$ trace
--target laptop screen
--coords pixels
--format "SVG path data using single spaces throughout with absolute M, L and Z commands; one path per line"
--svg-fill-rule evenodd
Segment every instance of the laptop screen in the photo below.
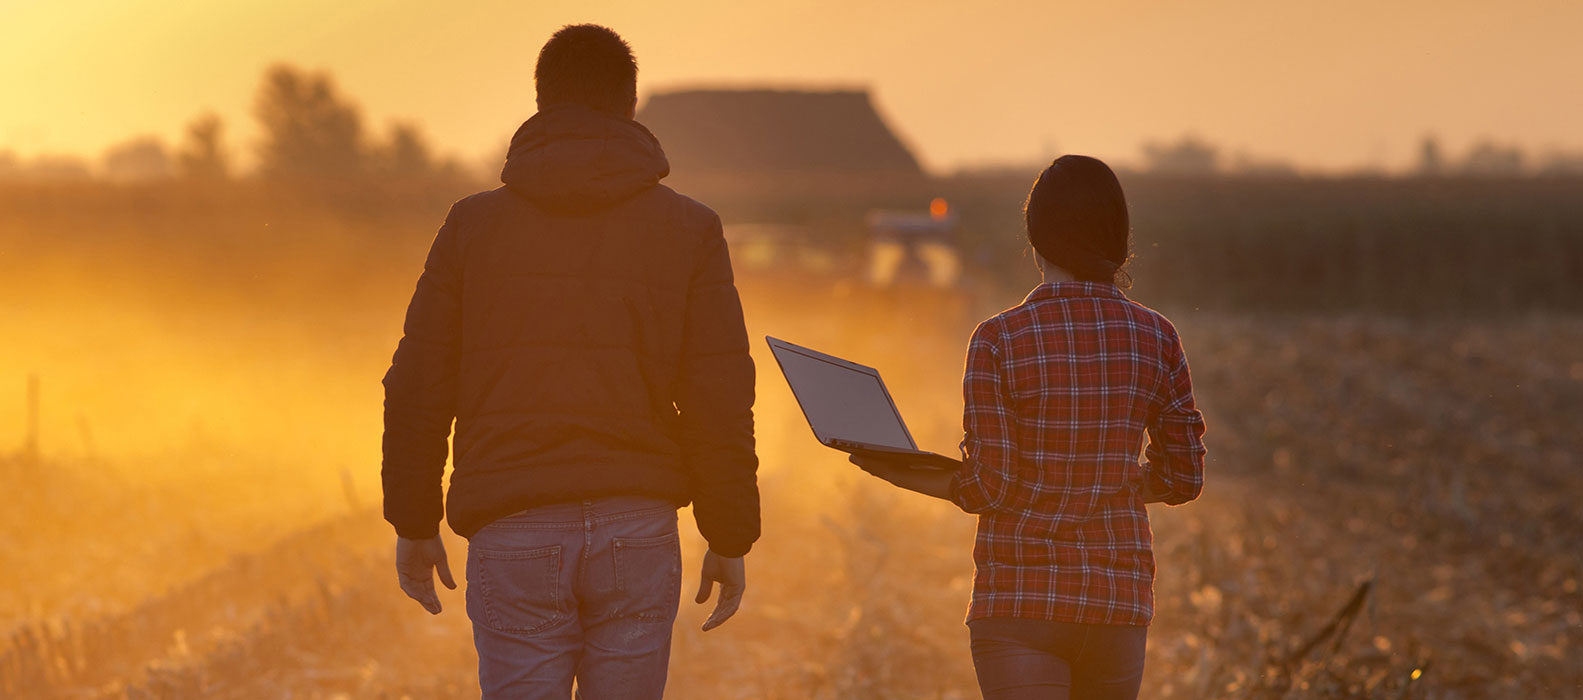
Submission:
M 816 436 L 823 442 L 836 439 L 902 449 L 916 449 L 876 371 L 870 368 L 834 361 L 811 351 L 778 341 L 771 347 Z

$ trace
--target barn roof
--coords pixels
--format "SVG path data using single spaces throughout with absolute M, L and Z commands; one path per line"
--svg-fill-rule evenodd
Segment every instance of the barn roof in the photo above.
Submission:
M 636 118 L 658 136 L 676 174 L 787 174 L 920 175 L 919 162 L 879 115 L 866 90 L 817 91 L 704 89 L 659 93 L 650 97 Z

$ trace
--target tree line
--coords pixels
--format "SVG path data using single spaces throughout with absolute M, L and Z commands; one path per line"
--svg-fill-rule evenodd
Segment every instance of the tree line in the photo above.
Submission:
M 411 121 L 396 121 L 383 134 L 376 134 L 366 124 L 360 108 L 340 90 L 329 74 L 283 64 L 268 68 L 255 95 L 252 114 L 261 134 L 252 146 L 256 164 L 245 172 L 239 165 L 236 152 L 226 139 L 226 123 L 214 112 L 197 115 L 185 127 L 178 143 L 171 147 L 157 136 L 141 135 L 109 147 L 95 166 L 85 159 L 66 156 L 43 156 L 26 161 L 0 150 L 0 180 L 84 180 L 96 177 L 121 182 L 168 180 L 215 182 L 242 179 L 310 185 L 327 181 L 388 180 L 454 180 L 467 177 L 457 159 L 437 154 L 422 131 Z
M 26 161 L 7 151 L 0 151 L 0 180 L 86 180 L 98 176 L 115 182 L 179 179 L 208 182 L 244 179 L 303 184 L 381 180 L 457 182 L 469 176 L 457 158 L 439 155 L 412 121 L 396 121 L 383 134 L 375 134 L 366 124 L 360 107 L 340 90 L 329 73 L 280 64 L 267 69 L 255 96 L 252 113 L 262 135 L 252 146 L 255 166 L 244 173 L 226 137 L 226 125 L 218 115 L 204 112 L 188 123 L 174 147 L 153 135 L 138 136 L 109 147 L 95 164 L 75 156 L 43 155 Z M 1514 145 L 1484 138 L 1459 155 L 1450 154 L 1437 137 L 1430 135 L 1421 140 L 1414 165 L 1406 175 L 1433 178 L 1449 177 L 1506 178 L 1583 175 L 1583 153 L 1555 151 L 1534 155 Z M 1284 179 L 1302 176 L 1300 169 L 1286 161 L 1225 152 L 1221 147 L 1189 134 L 1172 141 L 1148 141 L 1141 146 L 1140 171 L 1166 176 L 1205 177 L 1226 175 Z

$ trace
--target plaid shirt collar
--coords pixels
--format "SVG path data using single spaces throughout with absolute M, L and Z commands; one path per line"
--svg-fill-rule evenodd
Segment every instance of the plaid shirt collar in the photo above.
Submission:
M 1039 284 L 1028 294 L 1023 303 L 1025 304 L 1045 299 L 1068 297 L 1105 297 L 1126 300 L 1125 294 L 1113 284 L 1099 282 L 1073 281 L 1071 282 L 1048 282 Z

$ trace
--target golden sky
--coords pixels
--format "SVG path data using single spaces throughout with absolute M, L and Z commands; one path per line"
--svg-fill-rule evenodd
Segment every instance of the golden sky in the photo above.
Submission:
M 1416 0 L 1203 0 L 1198 2 L 1058 1 L 932 3 L 923 1 L 704 2 L 519 0 L 510 2 L 383 0 L 0 0 L 0 150 L 91 154 L 137 133 L 176 139 L 184 122 L 205 109 L 224 115 L 239 150 L 253 137 L 249 105 L 264 68 L 278 61 L 331 71 L 378 129 L 397 117 L 418 121 L 441 147 L 475 161 L 500 150 L 515 125 L 533 112 L 532 69 L 538 47 L 561 24 L 593 20 L 617 28 L 634 46 L 640 62 L 640 92 L 692 84 L 868 85 L 891 123 L 931 167 L 1041 158 L 1056 152 L 1082 152 L 1122 161 L 1137 157 L 1139 143 L 1193 133 L 1235 151 L 1328 169 L 1405 165 L 1425 132 L 1437 133 L 1454 154 L 1484 136 L 1536 150 L 1583 150 L 1583 4 L 1577 0 L 1432 1 Z

